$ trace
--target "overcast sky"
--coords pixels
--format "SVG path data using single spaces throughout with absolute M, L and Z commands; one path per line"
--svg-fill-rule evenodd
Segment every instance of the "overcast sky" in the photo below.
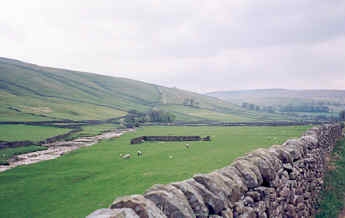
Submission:
M 129 78 L 201 92 L 224 90 L 267 88 L 322 89 L 345 89 L 345 0 L 209 0 L 205 1 L 189 0 L 121 0 L 70 0 L 66 1 L 62 0 L 2 0 L 0 10 L 0 56 L 18 59 L 41 65 L 66 68 Z

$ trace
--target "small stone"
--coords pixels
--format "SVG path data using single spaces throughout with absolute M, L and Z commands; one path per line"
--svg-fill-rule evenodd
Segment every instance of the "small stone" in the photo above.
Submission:
M 297 209 L 298 211 L 306 209 L 305 208 L 305 204 L 303 203 L 298 203 L 297 205 Z
M 249 196 L 246 196 L 243 201 L 244 201 L 244 205 L 247 206 L 252 206 L 254 204 L 254 200 Z

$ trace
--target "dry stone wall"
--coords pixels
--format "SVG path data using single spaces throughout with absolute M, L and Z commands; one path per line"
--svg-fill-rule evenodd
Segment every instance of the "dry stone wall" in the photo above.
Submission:
M 135 138 L 131 139 L 130 143 L 133 144 L 137 144 L 142 143 L 145 141 L 209 141 L 211 140 L 210 136 L 207 136 L 203 138 L 199 136 L 142 136 Z
M 288 140 L 283 145 L 275 145 L 267 149 L 258 149 L 246 155 L 235 160 L 231 165 L 207 174 L 198 174 L 190 179 L 165 185 L 154 185 L 142 195 L 135 195 L 116 198 L 109 208 L 97 210 L 88 216 L 88 218 L 132 217 L 151 218 L 159 218 L 172 217 L 176 218 L 191 217 L 220 217 L 263 218 L 272 217 L 276 218 L 295 217 L 314 217 L 318 203 L 318 195 L 323 182 L 323 177 L 326 167 L 326 159 L 342 132 L 341 126 L 337 124 L 330 124 L 311 128 L 301 138 Z
M 0 141 L 0 149 L 11 148 L 21 147 L 33 145 L 39 145 L 47 143 L 52 143 L 57 141 L 62 140 L 66 138 L 74 133 L 81 131 L 81 130 L 80 126 L 79 128 L 73 129 L 67 133 L 51 137 L 44 140 L 38 142 L 28 141 L 29 140 L 23 141 L 16 141 L 10 142 L 4 141 Z

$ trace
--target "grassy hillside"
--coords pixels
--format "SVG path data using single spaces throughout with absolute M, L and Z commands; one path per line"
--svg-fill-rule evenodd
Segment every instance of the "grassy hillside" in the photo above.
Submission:
M 254 90 L 232 91 L 222 91 L 209 93 L 206 95 L 219 98 L 224 100 L 230 102 L 240 105 L 245 102 L 261 106 L 262 107 L 272 106 L 276 108 L 290 105 L 293 106 L 301 106 L 305 105 L 312 106 L 325 106 L 329 108 L 329 112 L 314 113 L 306 112 L 298 114 L 302 116 L 305 115 L 311 115 L 316 116 L 321 115 L 332 116 L 337 116 L 338 112 L 345 109 L 345 90 L 298 90 L 276 89 L 269 89 L 265 90 Z
M 153 184 L 164 183 L 186 179 L 197 173 L 208 172 L 226 166 L 237 157 L 258 147 L 267 147 L 273 144 L 279 144 L 289 138 L 299 136 L 309 127 L 303 126 L 297 127 L 148 127 L 140 128 L 135 132 L 128 133 L 116 139 L 105 141 L 91 147 L 82 148 L 57 159 L 26 166 L 15 168 L 0 174 L 0 217 L 42 217 L 46 218 L 51 217 L 57 218 L 62 217 L 84 217 L 95 209 L 106 207 L 118 196 L 137 193 L 141 193 Z M 144 144 L 130 145 L 131 138 L 143 135 L 190 135 L 211 136 L 211 142 L 191 142 L 191 148 L 187 150 L 184 142 L 145 142 Z M 120 154 L 130 153 L 133 158 L 125 160 L 120 158 Z M 136 157 L 137 150 L 141 150 L 144 155 L 140 158 Z
M 144 112 L 154 107 L 163 108 L 176 114 L 178 120 L 188 121 L 209 119 L 213 120 L 242 121 L 281 120 L 287 119 L 285 117 L 263 113 L 247 111 L 231 103 L 226 102 L 213 97 L 206 96 L 173 88 L 164 87 L 128 79 L 111 77 L 88 73 L 39 66 L 10 59 L 0 58 L 0 100 L 2 104 L 0 106 L 0 121 L 31 121 L 68 119 L 73 120 L 96 120 L 120 117 L 126 114 L 127 111 L 134 109 Z M 198 103 L 197 107 L 184 106 L 185 99 L 192 99 Z

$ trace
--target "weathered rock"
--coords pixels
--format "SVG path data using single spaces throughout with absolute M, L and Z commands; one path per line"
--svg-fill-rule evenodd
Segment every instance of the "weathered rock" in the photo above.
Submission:
M 231 166 L 235 167 L 241 174 L 244 178 L 245 183 L 248 188 L 253 188 L 259 186 L 262 182 L 262 176 L 260 181 L 259 177 L 258 179 L 257 173 L 256 173 L 253 171 L 251 166 L 252 164 L 247 161 L 241 160 L 236 160 Z
M 253 154 L 249 154 L 244 158 L 246 159 L 250 162 L 252 162 L 259 170 L 263 180 L 263 182 L 266 186 L 270 186 L 272 182 L 276 176 L 276 173 L 272 164 L 264 158 L 261 156 L 255 154 L 257 153 L 251 153 Z
M 155 185 L 145 192 L 144 197 L 154 202 L 158 208 L 160 208 L 163 213 L 168 217 L 173 217 L 171 218 L 180 217 L 192 217 L 193 215 L 193 211 L 188 202 L 182 191 L 171 185 Z
M 321 132 L 320 128 L 316 127 L 313 127 L 311 128 L 304 133 L 305 136 L 308 136 L 309 135 L 318 137 L 319 136 Z
M 254 209 L 250 207 L 244 207 L 243 212 L 239 217 L 240 218 L 257 218 L 256 213 Z
M 220 212 L 226 208 L 226 202 L 223 200 L 217 195 L 211 192 L 204 186 L 197 182 L 194 179 L 186 180 L 186 182 L 189 184 L 202 196 L 203 200 L 209 211 L 210 216 L 211 215 L 215 214 L 219 214 Z
M 305 204 L 303 203 L 298 203 L 297 206 L 297 210 L 304 210 L 305 208 Z
M 151 201 L 145 198 L 141 195 L 133 195 L 129 196 L 126 196 L 118 198 L 114 201 L 110 207 L 111 209 L 122 208 L 130 208 L 134 210 L 136 214 L 137 214 L 142 218 L 147 218 L 162 217 L 162 218 L 166 217 L 160 209 L 156 207 L 156 205 Z
M 301 140 L 304 144 L 307 149 L 313 149 L 317 147 L 318 145 L 318 141 L 317 136 L 311 135 L 308 135 L 304 136 L 300 138 Z
M 244 179 L 241 175 L 241 174 L 236 168 L 231 166 L 228 166 L 216 171 L 223 175 L 229 178 L 238 186 L 239 190 L 240 193 L 244 193 L 244 192 L 248 191 L 248 188 L 244 181 Z
M 283 164 L 283 169 L 289 173 L 293 172 L 294 169 L 293 166 L 289 163 L 285 164 Z
M 284 187 L 279 193 L 280 196 L 286 198 L 289 196 L 290 191 L 291 190 L 286 187 Z
M 207 174 L 198 174 L 193 177 L 195 181 L 196 181 L 204 186 L 209 190 L 216 195 L 218 195 L 225 203 L 226 207 L 229 207 L 231 202 L 232 192 L 231 181 L 228 181 L 225 177 L 218 173 L 214 172 L 213 173 Z
M 227 210 L 222 211 L 221 216 L 223 218 L 233 218 L 233 213 L 231 209 L 227 209 Z
M 262 198 L 261 194 L 257 191 L 250 191 L 246 193 L 246 196 L 248 196 L 252 198 L 255 202 L 257 202 L 261 200 L 262 200 Z
M 259 213 L 257 217 L 260 218 L 267 218 L 268 217 L 266 212 L 264 212 L 260 214 Z
M 139 218 L 139 217 L 132 209 L 128 208 L 114 209 L 104 208 L 95 211 L 86 217 L 87 218 Z
M 278 154 L 278 158 L 284 163 L 293 163 L 293 159 L 288 151 L 285 150 L 282 146 L 283 145 L 274 145 L 268 150 L 272 153 L 276 153 Z
M 290 217 L 296 217 L 297 216 L 295 206 L 290 204 L 287 206 L 287 215 Z
M 261 185 L 263 183 L 263 179 L 259 169 L 257 165 L 256 165 L 254 161 L 249 158 L 247 158 L 248 154 L 247 156 L 241 157 L 234 161 L 234 164 L 239 163 L 239 162 L 250 169 L 255 173 L 258 180 L 259 185 Z
M 260 202 L 256 203 L 254 209 L 257 215 L 257 217 L 267 217 L 266 211 L 267 209 L 266 205 L 264 201 L 258 201 Z
M 193 210 L 194 214 L 198 215 L 199 216 L 207 216 L 210 214 L 209 213 L 208 209 L 203 200 L 203 198 L 196 188 L 186 181 L 181 182 L 174 183 L 170 184 L 172 185 L 179 189 L 183 192 L 189 203 L 189 204 Z
M 244 205 L 247 206 L 253 207 L 252 206 L 254 205 L 254 201 L 253 198 L 249 197 L 251 196 L 247 196 L 242 200 L 244 201 Z
M 302 141 L 297 139 L 291 139 L 289 140 L 288 140 L 283 144 L 284 148 L 289 150 L 289 152 L 292 157 L 294 161 L 300 159 L 304 156 L 306 151 L 305 150 L 304 145 Z

